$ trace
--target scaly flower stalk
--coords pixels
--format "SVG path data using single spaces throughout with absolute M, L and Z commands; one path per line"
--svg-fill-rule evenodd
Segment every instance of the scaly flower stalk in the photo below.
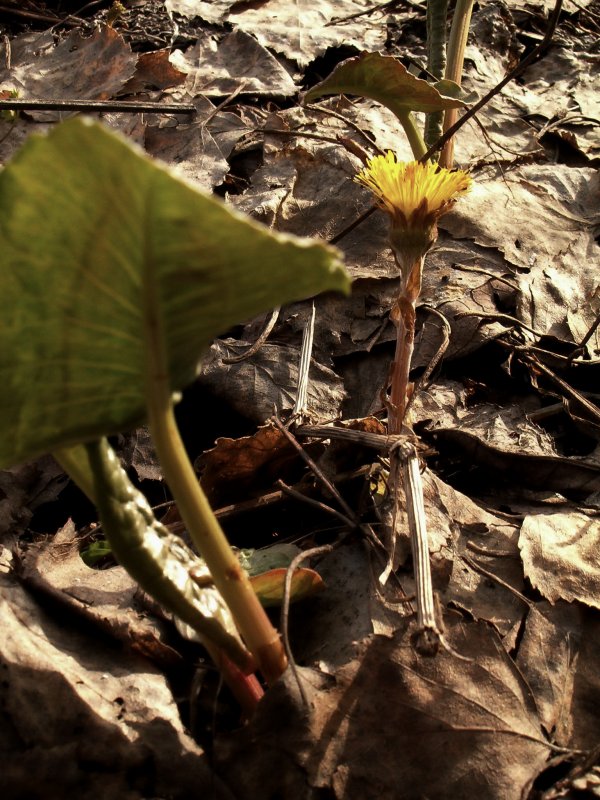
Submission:
M 397 327 L 396 353 L 391 372 L 391 392 L 388 423 L 389 433 L 400 433 L 404 420 L 409 384 L 408 380 L 414 343 L 416 304 L 421 288 L 421 280 L 424 257 L 437 238 L 437 220 L 452 207 L 457 198 L 470 189 L 471 179 L 467 172 L 443 169 L 433 162 L 398 162 L 394 153 L 390 151 L 384 156 L 377 156 L 369 160 L 366 166 L 354 179 L 372 191 L 378 204 L 390 216 L 390 244 L 401 272 L 400 291 L 390 317 Z

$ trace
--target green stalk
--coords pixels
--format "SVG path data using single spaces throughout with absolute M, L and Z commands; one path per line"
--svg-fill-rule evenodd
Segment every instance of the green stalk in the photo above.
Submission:
M 93 474 L 90 468 L 88 456 L 83 444 L 71 447 L 58 448 L 52 452 L 53 456 L 67 474 L 84 494 L 94 503 L 96 503 L 96 494 Z
M 395 112 L 401 124 L 407 137 L 413 153 L 415 160 L 419 160 L 427 151 L 427 147 L 420 132 L 417 127 L 411 111 L 399 110 Z
M 443 77 L 446 64 L 446 21 L 448 0 L 427 0 L 427 52 L 428 56 L 427 65 L 428 70 L 438 81 Z M 425 127 L 425 140 L 428 148 L 438 140 L 442 133 L 443 112 L 431 112 L 427 115 Z
M 288 664 L 278 632 L 272 625 L 254 591 L 248 577 L 231 548 L 211 508 L 194 472 L 179 433 L 174 415 L 165 342 L 160 307 L 160 299 L 156 279 L 149 262 L 143 286 L 146 351 L 147 412 L 150 430 L 165 480 L 171 491 L 187 530 L 209 569 L 215 585 L 225 601 L 248 648 L 254 656 L 267 682 L 274 682 L 283 672 Z
M 448 46 L 448 58 L 446 67 L 445 78 L 454 82 L 460 86 L 461 82 L 464 63 L 464 56 L 468 37 L 473 5 L 473 0 L 457 0 L 451 28 Z M 443 147 L 439 160 L 440 165 L 449 169 L 453 168 L 454 158 L 454 141 L 452 137 Z M 458 120 L 458 109 L 447 109 L 444 115 L 443 132 L 447 131 Z
M 286 669 L 286 659 L 278 632 L 273 627 L 254 591 L 246 573 L 233 552 L 211 508 L 195 474 L 186 452 L 177 427 L 168 391 L 159 393 L 155 383 L 155 391 L 148 399 L 149 426 L 165 480 L 172 493 L 182 518 L 193 541 L 209 569 L 216 587 L 227 604 L 246 644 L 255 657 L 267 682 L 274 682 Z

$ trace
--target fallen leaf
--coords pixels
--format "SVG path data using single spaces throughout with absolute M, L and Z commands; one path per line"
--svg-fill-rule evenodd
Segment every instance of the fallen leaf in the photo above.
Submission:
M 148 616 L 147 611 L 138 601 L 139 587 L 122 567 L 114 567 L 104 570 L 91 569 L 83 561 L 79 552 L 80 541 L 73 523 L 70 519 L 49 541 L 29 548 L 23 557 L 21 574 L 24 584 L 34 588 L 43 595 L 56 601 L 84 619 L 90 631 L 97 629 L 115 637 L 139 655 L 143 655 L 159 665 L 166 666 L 180 663 L 181 657 L 167 642 L 167 631 L 165 625 Z
M 286 97 L 294 94 L 297 90 L 290 74 L 275 58 L 272 54 L 257 42 L 255 38 L 242 30 L 235 30 L 217 42 L 212 36 L 206 36 L 199 39 L 193 47 L 184 52 L 176 50 L 171 56 L 171 63 L 183 72 L 187 73 L 186 92 L 193 97 L 202 96 L 208 97 L 227 96 L 236 90 L 246 94 Z
M 65 487 L 68 480 L 62 469 L 51 456 L 44 456 L 36 461 L 0 471 L 0 538 L 10 535 L 15 537 L 24 531 L 32 518 L 34 512 L 40 505 L 54 501 Z
M 568 604 L 559 600 L 554 606 L 544 601 L 532 606 L 527 617 L 517 655 L 517 663 L 532 690 L 545 729 L 558 746 L 591 751 L 596 745 L 598 740 L 598 708 L 600 701 L 600 680 L 597 667 L 597 654 L 600 641 L 600 626 L 596 612 L 576 603 Z
M 166 795 L 183 800 L 197 792 L 214 793 L 223 800 L 231 800 L 231 796 L 207 765 L 200 749 L 185 732 L 166 679 L 149 662 L 118 650 L 90 631 L 85 633 L 70 626 L 64 617 L 57 624 L 10 575 L 0 574 L 0 611 L 3 622 L 3 634 L 0 645 L 3 679 L 0 685 L 0 718 L 4 756 L 2 786 L 6 797 L 41 797 L 40 786 L 45 796 L 62 797 L 76 795 L 86 800 L 112 796 L 132 800 Z
M 283 346 L 268 343 L 262 346 L 258 352 L 246 360 L 232 364 L 224 364 L 222 358 L 233 353 L 230 344 L 251 345 L 246 342 L 217 340 L 203 360 L 199 381 L 246 418 L 262 425 L 274 412 L 280 413 L 291 409 L 294 405 L 298 382 L 299 347 Z M 345 395 L 341 379 L 331 369 L 312 361 L 308 389 L 308 411 L 318 413 L 321 419 L 338 418 Z
M 85 38 L 77 31 L 73 31 L 55 47 L 52 32 L 41 34 L 27 34 L 11 42 L 10 69 L 0 67 L 0 86 L 19 90 L 19 99 L 53 100 L 61 99 L 105 100 L 113 97 L 124 88 L 135 72 L 137 57 L 115 29 L 105 26 L 95 30 L 92 36 Z M 34 119 L 58 120 L 64 112 L 28 112 Z
M 463 623 L 449 616 L 447 638 L 457 654 L 441 650 L 435 659 L 420 658 L 410 646 L 406 626 L 392 638 L 372 637 L 361 644 L 360 655 L 329 678 L 310 670 L 301 668 L 299 677 L 309 698 L 307 708 L 299 697 L 297 683 L 290 671 L 266 696 L 254 721 L 228 748 L 222 747 L 217 756 L 220 769 L 233 776 L 231 786 L 241 800 L 284 791 L 286 798 L 317 798 L 319 790 L 339 800 L 352 797 L 377 800 L 397 800 L 399 791 L 408 800 L 424 797 L 468 799 L 478 796 L 500 800 L 521 800 L 550 754 L 529 689 L 494 633 L 485 624 Z M 279 769 L 272 769 L 275 758 Z
M 259 491 L 270 489 L 278 478 L 285 480 L 291 467 L 297 463 L 298 456 L 296 451 L 280 431 L 273 424 L 261 425 L 253 435 L 235 439 L 220 437 L 216 440 L 215 447 L 203 453 L 195 462 L 195 467 L 201 474 L 201 483 L 211 503 L 217 507 L 225 503 L 229 504 Z
M 123 94 L 134 94 L 140 92 L 169 88 L 179 86 L 185 82 L 186 78 L 185 72 L 179 71 L 170 61 L 171 54 L 169 48 L 147 53 L 141 53 L 138 57 L 134 75 L 123 88 Z
M 387 35 L 384 17 L 360 14 L 371 8 L 370 0 L 345 0 L 343 6 L 333 0 L 303 0 L 291 4 L 285 0 L 269 0 L 269 2 L 256 4 L 233 3 L 226 21 L 255 36 L 262 45 L 278 52 L 304 66 L 331 47 L 341 46 L 375 50 L 383 46 Z
M 600 540 L 600 520 L 592 513 L 572 511 L 566 512 L 529 515 L 523 521 L 519 542 L 525 573 L 535 588 L 552 603 L 559 600 L 578 601 L 596 609 L 600 608 L 600 562 L 598 558 L 598 544 Z
M 582 315 L 581 330 L 590 324 L 589 305 L 598 286 L 593 271 L 583 268 L 597 257 L 599 248 L 594 238 L 594 227 L 600 218 L 597 196 L 598 176 L 591 168 L 574 168 L 559 164 L 521 166 L 511 171 L 503 183 L 481 177 L 475 181 L 472 190 L 440 224 L 455 237 L 468 238 L 485 247 L 497 247 L 504 255 L 506 260 L 521 273 L 518 278 L 519 292 L 516 317 L 536 330 L 573 342 L 573 318 Z
M 451 428 L 442 428 L 431 432 L 431 439 L 441 451 L 448 453 L 449 449 L 455 450 L 464 460 L 468 458 L 470 462 L 497 474 L 502 481 L 517 482 L 523 487 L 537 488 L 575 494 L 584 496 L 600 489 L 600 466 L 580 459 L 540 455 L 530 455 L 516 451 L 508 452 L 487 444 L 482 440 L 464 430 L 458 430 Z

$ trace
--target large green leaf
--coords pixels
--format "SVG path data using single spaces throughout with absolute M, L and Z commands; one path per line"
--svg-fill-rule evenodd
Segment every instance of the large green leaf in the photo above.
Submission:
M 32 136 L 0 176 L 0 467 L 48 451 L 134 426 L 144 419 L 147 340 L 155 329 L 163 331 L 171 387 L 177 391 L 194 379 L 200 352 L 214 337 L 232 325 L 274 306 L 330 289 L 348 289 L 349 280 L 333 249 L 314 242 L 270 233 L 175 177 L 120 137 L 89 121 L 74 118 L 55 128 L 46 138 Z
M 429 113 L 450 108 L 464 107 L 464 102 L 456 97 L 448 96 L 456 93 L 457 85 L 447 81 L 441 81 L 434 86 L 410 74 L 398 59 L 378 53 L 363 53 L 339 64 L 326 79 L 309 90 L 303 98 L 307 103 L 325 95 L 346 93 L 372 99 L 386 106 L 399 117 L 405 116 L 412 111 Z

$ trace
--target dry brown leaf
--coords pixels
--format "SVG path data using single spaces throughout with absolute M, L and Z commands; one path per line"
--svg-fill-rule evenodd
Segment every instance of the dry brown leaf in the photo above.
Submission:
M 16 537 L 25 530 L 35 511 L 40 505 L 54 501 L 65 487 L 68 479 L 62 470 L 51 456 L 45 456 L 37 461 L 0 471 L 0 538 L 10 535 Z
M 227 18 L 228 22 L 255 36 L 261 44 L 283 54 L 303 66 L 326 51 L 328 47 L 347 46 L 374 51 L 384 46 L 387 35 L 385 20 L 381 15 L 368 14 L 352 18 L 354 14 L 368 10 L 372 5 L 369 0 L 347 0 L 341 5 L 333 0 L 297 0 L 293 3 L 283 0 L 271 0 L 267 3 L 251 4 L 235 4 Z
M 55 47 L 51 31 L 41 34 L 28 34 L 11 41 L 11 68 L 0 67 L 0 86 L 17 90 L 21 99 L 51 100 L 56 99 L 104 100 L 115 97 L 134 75 L 137 58 L 117 31 L 107 26 L 95 30 L 91 37 L 83 38 L 79 32 L 73 31 Z M 28 112 L 36 119 L 60 119 L 61 112 Z M 0 63 L 6 64 L 3 58 Z
M 235 4 L 235 0 L 165 0 L 165 7 L 170 13 L 174 12 L 182 16 L 190 18 L 199 17 L 208 22 L 217 24 L 224 21 L 230 8 Z
M 172 64 L 188 75 L 186 82 L 186 91 L 191 97 L 204 96 L 226 96 L 237 90 L 251 94 L 287 97 L 296 93 L 297 89 L 289 73 L 272 54 L 259 44 L 254 37 L 241 30 L 236 30 L 217 42 L 212 36 L 206 36 L 199 39 L 193 47 L 184 52 L 176 50 L 171 57 Z
M 170 49 L 164 49 L 139 55 L 134 76 L 128 82 L 123 89 L 124 93 L 129 94 L 160 89 L 165 89 L 181 85 L 186 79 L 185 73 L 176 69 L 170 61 Z
M 376 636 L 364 642 L 359 657 L 339 670 L 333 679 L 305 669 L 300 673 L 309 699 L 308 711 L 300 702 L 294 677 L 290 674 L 265 697 L 255 721 L 221 761 L 221 770 L 235 763 L 232 787 L 241 800 L 280 792 L 287 798 L 317 798 L 319 791 L 329 791 L 332 798 L 353 798 L 385 800 L 428 798 L 520 800 L 549 756 L 530 691 L 494 633 L 484 624 L 456 622 L 451 616 L 447 636 L 453 648 L 469 661 L 442 649 L 436 659 L 419 658 L 410 645 L 406 628 L 391 639 Z M 275 758 L 278 770 L 271 768 Z
M 178 664 L 182 658 L 166 642 L 166 627 L 148 615 L 145 608 L 136 600 L 139 592 L 138 585 L 121 566 L 103 570 L 90 569 L 83 561 L 79 553 L 80 541 L 73 523 L 70 519 L 50 541 L 30 548 L 23 557 L 21 576 L 25 585 L 30 586 L 79 615 L 93 628 L 94 626 L 124 643 L 133 651 L 163 666 Z
M 230 345 L 248 347 L 252 343 L 232 340 L 218 340 L 213 345 L 203 361 L 199 381 L 244 417 L 262 425 L 275 411 L 279 413 L 293 408 L 297 391 L 300 348 L 267 343 L 255 354 L 249 358 L 235 364 L 224 364 L 222 358 L 238 353 Z M 320 419 L 329 420 L 339 417 L 345 394 L 341 379 L 329 368 L 312 360 L 308 388 L 308 411 L 318 415 Z
M 434 475 L 440 498 L 440 504 L 456 530 L 452 573 L 449 584 L 442 595 L 443 601 L 467 610 L 475 619 L 487 621 L 493 625 L 502 637 L 507 651 L 513 646 L 513 641 L 527 609 L 524 603 L 507 588 L 500 585 L 476 570 L 462 559 L 466 556 L 518 592 L 525 591 L 523 573 L 517 544 L 519 531 L 516 521 L 485 509 L 465 495 L 442 481 Z
M 2 785 L 4 797 L 59 797 L 76 796 L 85 800 L 116 798 L 140 800 L 145 797 L 169 796 L 183 800 L 199 792 L 230 800 L 231 796 L 209 769 L 197 744 L 185 733 L 166 679 L 145 660 L 123 653 L 89 630 L 71 628 L 64 616 L 59 623 L 39 607 L 13 577 L 0 573 L 0 613 L 3 625 L 0 650 L 3 677 L 0 687 L 0 746 L 3 754 Z
M 580 328 L 586 330 L 594 315 L 591 306 L 598 282 L 594 272 L 586 267 L 597 258 L 599 249 L 594 239 L 594 227 L 600 219 L 600 204 L 598 200 L 598 175 L 589 168 L 577 169 L 555 164 L 520 167 L 506 175 L 506 183 L 480 178 L 475 181 L 472 191 L 457 205 L 453 214 L 445 217 L 441 225 L 454 236 L 473 239 L 480 245 L 497 248 L 504 253 L 506 260 L 522 273 L 518 278 L 520 288 L 516 316 L 532 328 L 573 342 L 572 319 L 581 316 Z
M 541 455 L 530 455 L 517 450 L 507 451 L 488 444 L 481 439 L 464 430 L 452 428 L 441 428 L 431 432 L 431 437 L 437 448 L 447 456 L 460 459 L 465 463 L 469 462 L 489 471 L 492 481 L 496 475 L 500 482 L 517 484 L 522 488 L 536 488 L 548 491 L 557 491 L 567 495 L 572 494 L 584 496 L 600 490 L 600 466 L 580 459 Z
M 259 428 L 253 435 L 234 439 L 221 437 L 216 440 L 215 447 L 202 454 L 194 465 L 202 474 L 201 483 L 211 503 L 217 507 L 221 504 L 234 502 L 239 498 L 247 498 L 250 492 L 255 492 L 272 486 L 278 478 L 285 479 L 286 471 L 297 458 L 297 452 L 279 430 L 270 423 Z
M 145 147 L 150 154 L 166 162 L 187 178 L 210 190 L 222 182 L 229 169 L 227 159 L 236 142 L 248 131 L 247 125 L 235 114 L 223 111 L 215 113 L 215 107 L 208 98 L 198 97 L 195 102 L 197 113 L 194 123 L 189 124 L 170 122 L 166 125 L 149 125 L 145 130 Z
M 532 690 L 545 729 L 559 746 L 589 750 L 597 746 L 600 729 L 597 710 L 600 702 L 600 679 L 597 667 L 597 657 L 600 633 L 600 622 L 596 613 L 578 604 L 569 604 L 559 601 L 553 606 L 546 602 L 538 603 L 530 609 L 517 655 L 517 663 Z
M 508 403 L 501 407 L 493 403 L 479 402 L 474 405 L 468 402 L 467 394 L 464 385 L 451 381 L 439 380 L 424 392 L 420 392 L 415 399 L 412 418 L 415 422 L 429 422 L 428 429 L 432 431 L 438 428 L 451 428 L 455 430 L 462 430 L 479 439 L 486 444 L 503 451 L 534 455 L 557 456 L 554 439 L 544 430 L 529 420 L 527 413 L 539 408 L 539 399 L 532 395 L 513 404 Z
M 598 554 L 600 538 L 600 518 L 593 513 L 567 512 L 530 515 L 523 520 L 519 542 L 525 573 L 535 588 L 552 603 L 559 600 L 578 601 L 596 609 L 600 608 L 600 560 Z

